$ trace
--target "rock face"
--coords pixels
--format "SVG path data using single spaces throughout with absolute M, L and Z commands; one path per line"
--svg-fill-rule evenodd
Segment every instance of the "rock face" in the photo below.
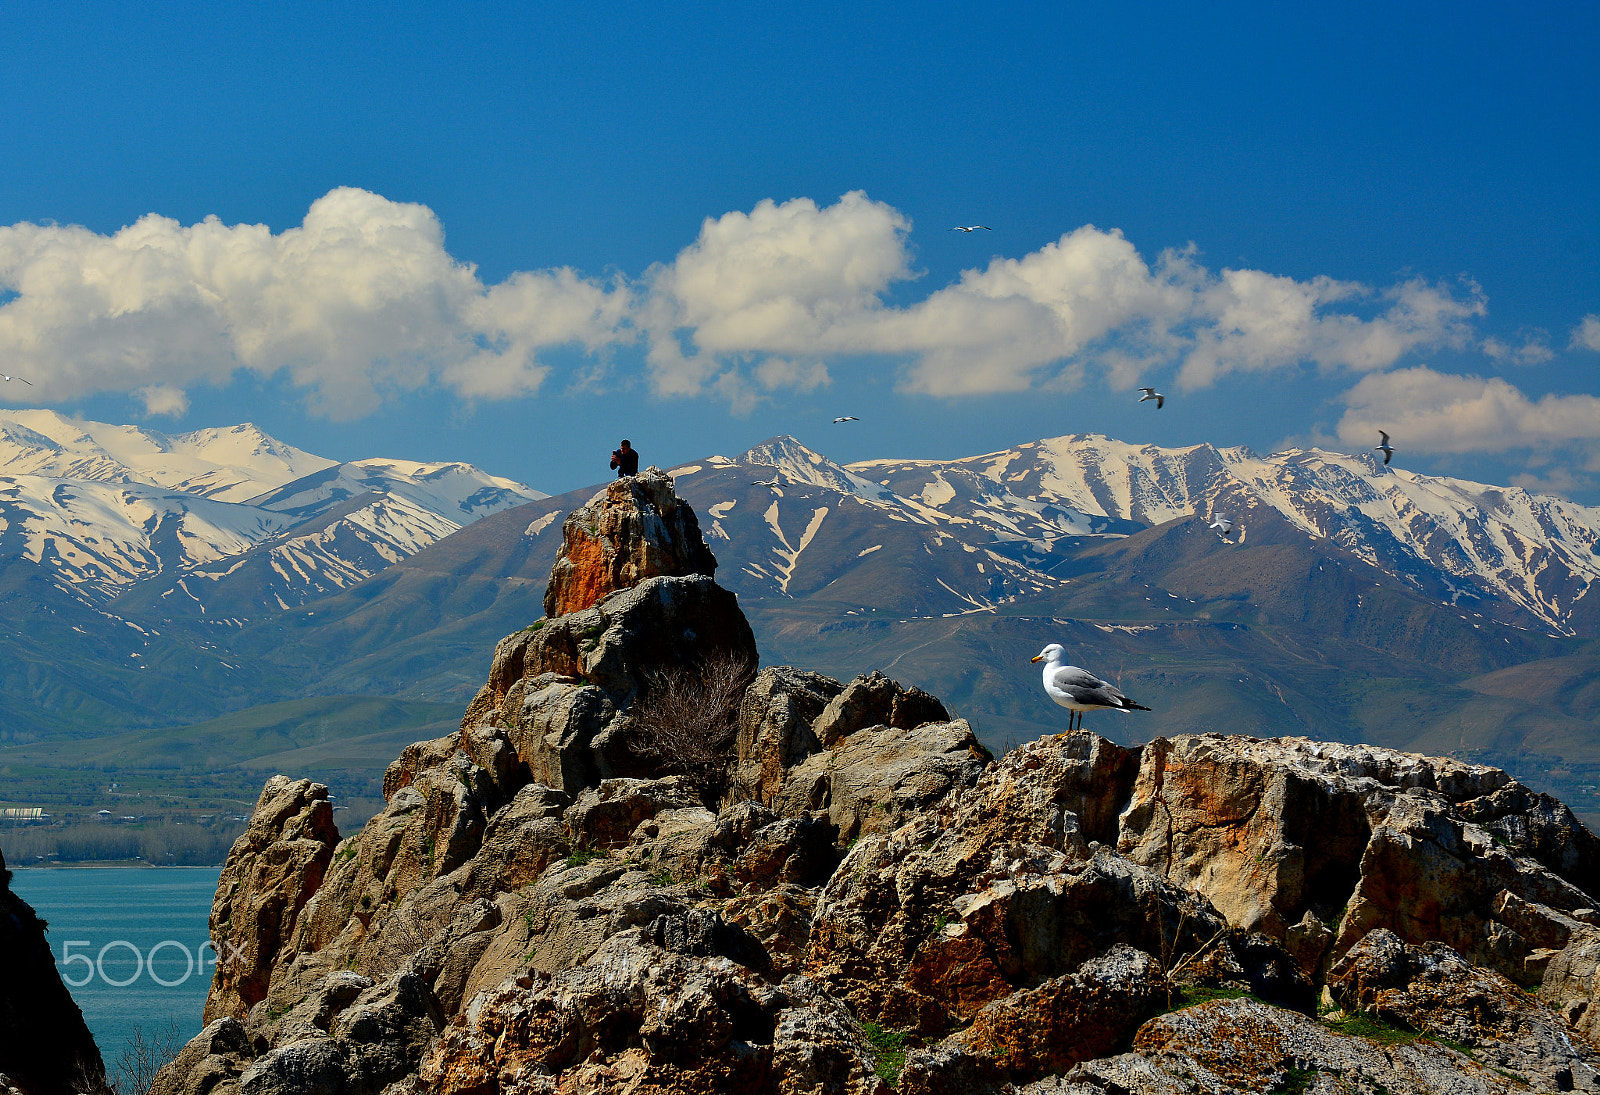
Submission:
M 553 569 L 544 600 L 545 615 L 552 618 L 589 608 L 610 594 L 655 576 L 714 575 L 716 560 L 702 540 L 695 511 L 675 495 L 672 479 L 653 465 L 639 475 L 615 480 L 585 506 L 571 514 L 563 524 L 563 544 Z
M 1563 807 L 1493 769 L 1363 747 L 1205 734 L 1125 749 L 1084 731 L 1032 741 L 996 761 L 936 699 L 873 673 L 846 684 L 789 667 L 767 667 L 728 699 L 727 792 L 714 800 L 694 778 L 643 765 L 629 747 L 659 673 L 756 653 L 735 599 L 711 580 L 692 516 L 657 473 L 616 483 L 567 523 L 569 548 L 552 579 L 554 615 L 498 644 L 487 682 L 454 735 L 408 747 L 385 776 L 386 807 L 356 835 L 338 838 L 320 785 L 274 778 L 222 874 L 212 927 L 238 957 L 218 966 L 204 1030 L 158 1078 L 160 1095 L 297 1091 L 383 1095 L 632 1092 L 872 1093 L 1079 1095 L 1236 1091 L 1479 1092 L 1599 1089 L 1600 922 L 1596 841 Z
M 89 1089 L 102 1082 L 104 1071 L 100 1054 L 78 1008 L 61 979 L 46 935 L 46 926 L 29 905 L 10 891 L 11 873 L 0 856 L 0 976 L 0 1090 L 14 1089 L 28 1095 L 63 1095 Z

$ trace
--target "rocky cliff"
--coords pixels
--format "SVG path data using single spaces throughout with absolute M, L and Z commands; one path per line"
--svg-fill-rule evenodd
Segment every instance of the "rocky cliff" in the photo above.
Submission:
M 453 735 L 408 747 L 385 778 L 386 808 L 357 834 L 340 838 L 320 784 L 272 779 L 221 877 L 211 930 L 233 962 L 218 966 L 202 1032 L 158 1078 L 157 1093 L 471 1093 L 475 1095 L 600 1092 L 956 1093 L 1485 1092 L 1599 1089 L 1600 844 L 1563 806 L 1490 768 L 1360 746 L 1204 734 L 1124 748 L 1086 732 L 1044 737 L 995 760 L 937 699 L 873 673 L 845 683 L 789 667 L 769 667 L 709 700 L 704 734 L 727 758 L 722 782 L 691 779 L 663 749 L 661 691 L 672 674 L 754 662 L 754 642 L 735 598 L 716 584 L 694 515 L 660 475 L 617 482 L 567 520 L 546 619 L 499 642 L 486 683 Z
M 11 873 L 0 856 L 0 1091 L 8 1095 L 65 1095 L 72 1092 L 98 1090 L 103 1084 L 104 1071 L 101 1056 L 76 1004 L 61 979 L 45 935 L 46 926 L 29 905 L 10 890 Z

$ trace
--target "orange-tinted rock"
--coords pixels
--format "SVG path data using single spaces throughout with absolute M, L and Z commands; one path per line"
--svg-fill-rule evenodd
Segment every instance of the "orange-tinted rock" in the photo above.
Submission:
M 662 576 L 713 575 L 717 563 L 702 539 L 694 510 L 674 493 L 673 479 L 653 466 L 640 475 L 618 479 L 569 516 L 563 524 L 563 542 L 545 594 L 545 615 L 552 618 L 591 607 L 612 593 L 631 587 L 648 578 Z

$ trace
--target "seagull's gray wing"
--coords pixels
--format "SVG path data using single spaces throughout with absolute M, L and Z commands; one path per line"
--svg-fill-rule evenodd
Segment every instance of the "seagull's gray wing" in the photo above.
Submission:
M 1079 703 L 1102 703 L 1107 706 L 1119 706 L 1122 695 L 1115 687 L 1090 672 L 1074 666 L 1063 666 L 1052 675 L 1051 682 L 1054 687 L 1070 696 Z

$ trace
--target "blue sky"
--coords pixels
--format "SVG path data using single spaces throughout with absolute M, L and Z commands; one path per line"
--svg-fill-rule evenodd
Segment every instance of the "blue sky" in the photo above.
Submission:
M 1064 5 L 505 5 L 98 5 L 11 3 L 4 10 L 7 65 L 0 67 L 0 369 L 35 381 L 10 401 L 171 432 L 250 419 L 286 441 L 334 458 L 461 459 L 553 492 L 604 478 L 606 453 L 624 433 L 664 466 L 790 432 L 837 459 L 962 456 L 1066 432 L 1097 431 L 1138 443 L 1367 446 L 1387 427 L 1407 468 L 1535 486 L 1600 505 L 1600 8 L 1574 4 L 1511 12 L 1502 6 Z M 1169 393 L 1165 410 L 1133 403 L 1141 383 Z

